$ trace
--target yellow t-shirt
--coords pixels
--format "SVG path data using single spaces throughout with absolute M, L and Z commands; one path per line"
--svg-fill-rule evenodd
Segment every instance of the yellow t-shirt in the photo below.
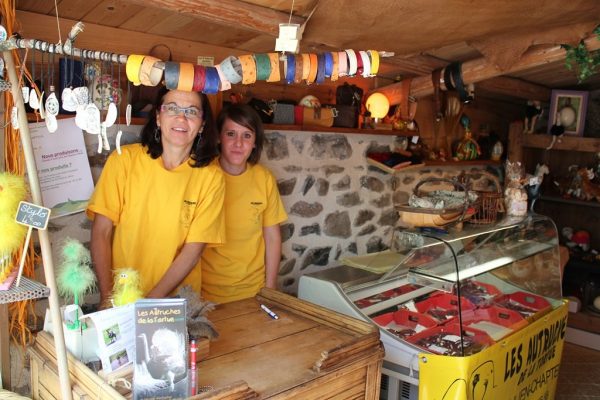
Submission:
M 115 227 L 112 249 L 113 269 L 131 267 L 140 271 L 143 292 L 147 293 L 158 283 L 184 244 L 194 242 L 213 244 L 224 244 L 225 238 L 223 204 L 225 187 L 223 173 L 218 167 L 212 164 L 202 168 L 192 168 L 187 162 L 172 170 L 167 170 L 163 167 L 162 158 L 152 159 L 141 144 L 122 146 L 122 154 L 112 153 L 108 159 L 86 210 L 87 215 L 92 219 L 96 213 L 103 215 L 112 220 Z M 201 286 L 201 265 L 197 265 L 181 284 L 190 284 L 199 293 Z
M 205 249 L 202 256 L 202 294 L 204 299 L 219 303 L 225 303 L 254 296 L 265 284 L 265 242 L 263 236 L 263 227 L 273 226 L 286 220 L 287 216 L 274 178 L 268 169 L 260 165 L 248 165 L 247 171 L 235 177 L 224 172 L 226 185 L 225 203 L 226 233 L 227 240 L 225 245 Z M 218 165 L 218 160 L 214 160 L 212 165 Z

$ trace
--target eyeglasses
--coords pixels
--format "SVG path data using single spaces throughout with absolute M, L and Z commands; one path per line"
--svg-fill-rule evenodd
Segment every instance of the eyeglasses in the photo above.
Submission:
M 168 115 L 174 117 L 179 116 L 182 112 L 187 119 L 192 119 L 201 118 L 202 114 L 201 110 L 194 106 L 188 107 L 180 107 L 174 103 L 168 103 L 160 105 L 160 110 Z

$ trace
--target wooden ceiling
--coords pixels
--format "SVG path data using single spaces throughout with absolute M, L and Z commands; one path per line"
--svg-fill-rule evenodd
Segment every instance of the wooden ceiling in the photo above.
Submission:
M 386 58 L 378 85 L 385 86 L 398 77 L 425 76 L 450 62 L 482 59 L 498 68 L 498 74 L 548 88 L 581 89 L 591 90 L 600 88 L 600 73 L 579 86 L 575 74 L 565 68 L 564 61 L 553 61 L 514 72 L 510 68 L 529 49 L 576 42 L 589 35 L 600 22 L 600 0 L 551 0 L 529 1 L 503 0 L 421 0 L 417 1 L 395 0 L 123 0 L 56 0 L 60 19 L 78 20 L 91 24 L 164 37 L 212 45 L 216 63 L 229 54 L 256 53 L 273 51 L 279 23 L 293 22 L 305 25 L 300 51 L 311 52 L 347 49 L 374 49 L 394 53 L 393 57 Z M 53 0 L 17 0 L 17 9 L 32 14 L 57 17 Z M 140 47 L 136 52 L 147 53 L 149 49 Z M 135 48 L 135 40 L 127 46 Z M 66 32 L 70 26 L 60 28 Z M 125 33 L 122 40 L 128 40 Z

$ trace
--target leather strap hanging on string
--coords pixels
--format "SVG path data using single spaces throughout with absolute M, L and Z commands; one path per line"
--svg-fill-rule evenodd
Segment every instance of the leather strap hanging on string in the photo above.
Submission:
M 441 96 L 440 89 L 441 69 L 437 69 L 432 72 L 432 80 L 434 91 L 433 95 L 434 99 L 434 115 L 437 122 L 441 120 L 443 115 L 442 112 Z

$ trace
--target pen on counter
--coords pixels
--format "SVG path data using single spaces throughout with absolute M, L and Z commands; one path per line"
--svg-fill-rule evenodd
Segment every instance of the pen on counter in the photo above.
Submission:
M 276 314 L 276 313 L 269 309 L 266 305 L 262 304 L 261 303 L 260 308 L 264 311 L 272 318 L 276 320 L 280 317 Z

